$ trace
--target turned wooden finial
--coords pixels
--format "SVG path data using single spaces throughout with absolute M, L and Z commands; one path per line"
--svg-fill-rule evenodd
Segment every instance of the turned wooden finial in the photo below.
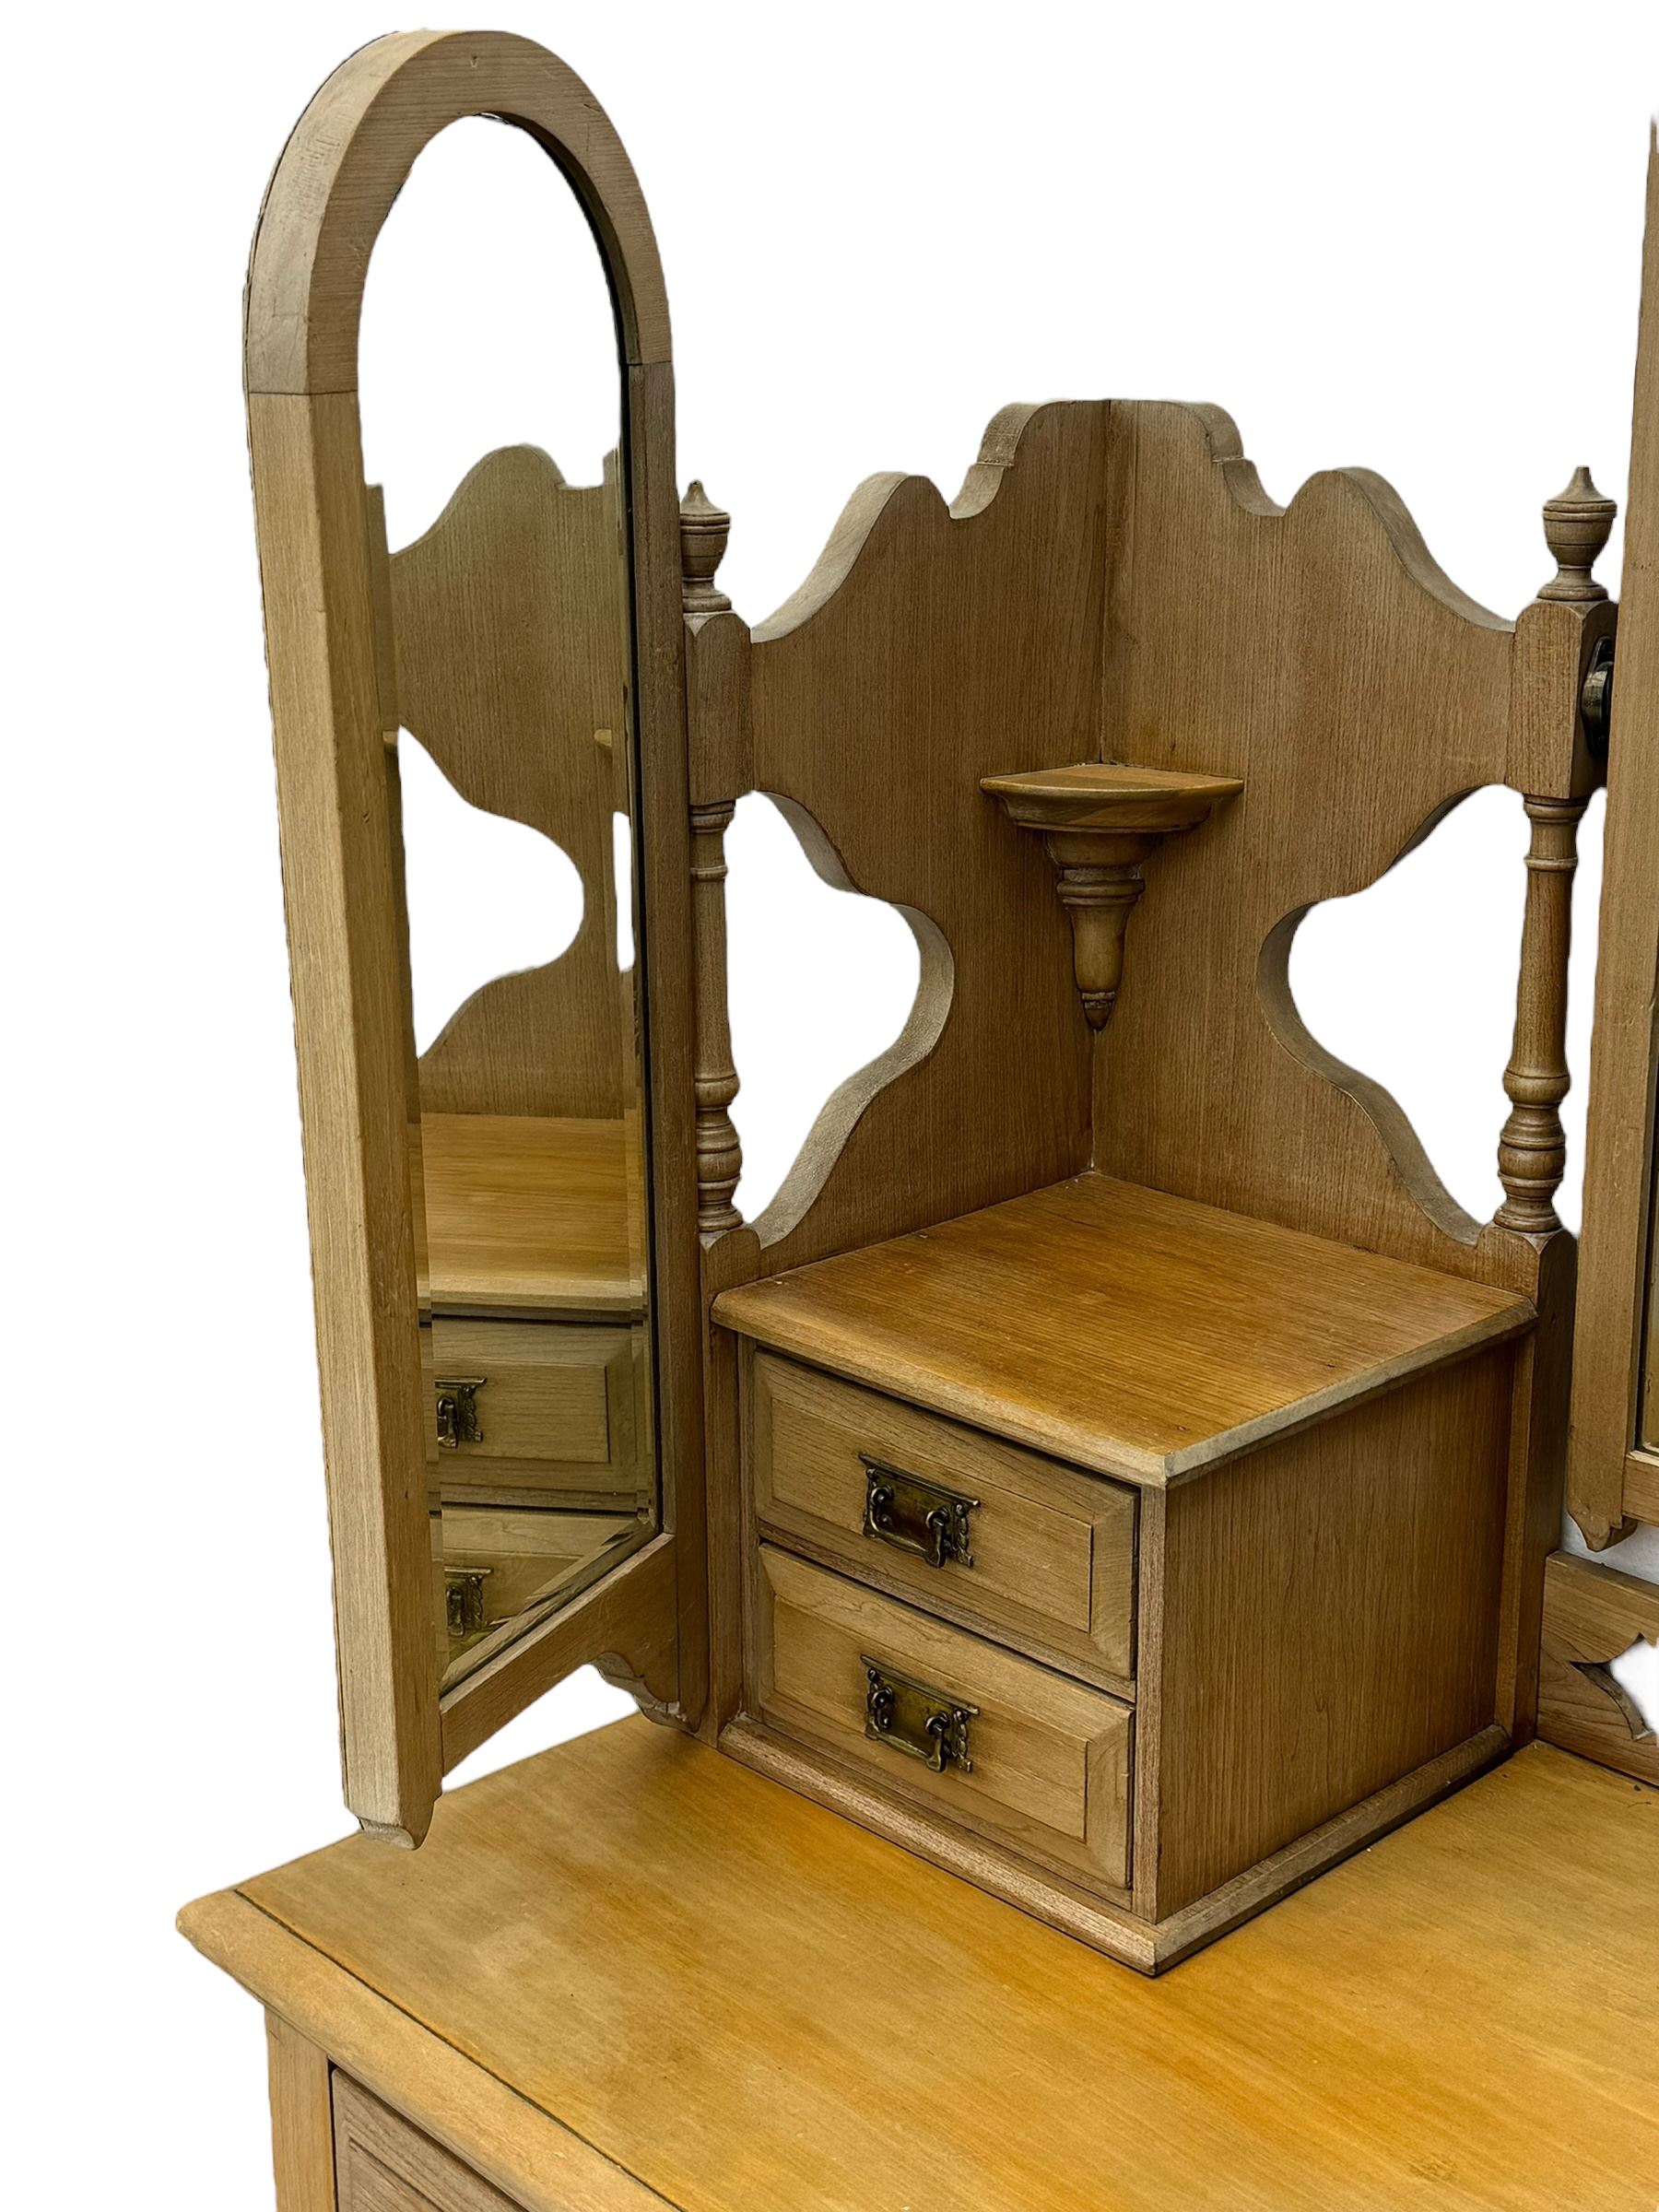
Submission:
M 710 614 L 730 610 L 731 600 L 715 587 L 712 581 L 726 550 L 731 523 L 730 513 L 715 506 L 708 497 L 700 481 L 695 479 L 680 503 L 680 532 L 683 607 L 687 614 Z
M 1606 544 L 1617 512 L 1617 503 L 1597 489 L 1586 466 L 1580 466 L 1564 490 L 1544 503 L 1542 513 L 1546 541 L 1558 565 L 1557 573 L 1535 595 L 1544 601 L 1598 602 L 1607 598 L 1606 589 L 1592 574 L 1594 564 Z

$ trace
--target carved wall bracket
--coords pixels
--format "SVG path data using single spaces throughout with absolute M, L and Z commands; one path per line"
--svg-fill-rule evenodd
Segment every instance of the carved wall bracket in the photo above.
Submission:
M 1084 763 L 1065 768 L 982 779 L 981 789 L 999 798 L 1014 823 L 1041 833 L 1056 871 L 1056 890 L 1073 926 L 1075 977 L 1088 1023 L 1098 1032 L 1110 1018 L 1121 986 L 1128 917 L 1145 890 L 1144 864 L 1164 838 L 1195 827 L 1244 787 L 1240 780 L 1104 763 Z

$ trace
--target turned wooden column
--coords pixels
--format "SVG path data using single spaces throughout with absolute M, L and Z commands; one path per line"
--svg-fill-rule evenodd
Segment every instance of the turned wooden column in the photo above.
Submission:
M 1494 1218 L 1501 1226 L 1531 1235 L 1550 1235 L 1561 1227 L 1554 1202 L 1566 1165 L 1566 1146 L 1559 1109 L 1571 1085 L 1565 1049 L 1572 881 L 1577 864 L 1577 831 L 1589 798 L 1587 785 L 1573 795 L 1524 795 L 1531 830 L 1513 1045 L 1503 1083 L 1512 1106 L 1499 1142 L 1499 1171 L 1506 1195 Z M 1607 539 L 1617 510 L 1581 466 L 1563 491 L 1544 504 L 1542 523 L 1557 572 L 1539 591 L 1529 618 L 1553 607 L 1558 623 L 1570 612 L 1580 629 L 1564 631 L 1559 641 L 1563 677 L 1572 679 L 1569 696 L 1555 692 L 1557 722 L 1570 714 L 1576 734 L 1565 749 L 1576 754 L 1584 743 L 1583 667 L 1591 620 L 1600 621 L 1606 591 L 1591 571 Z
M 1553 1201 L 1565 1170 L 1566 1149 L 1559 1108 L 1571 1085 L 1565 1049 L 1572 878 L 1577 864 L 1577 830 L 1587 799 L 1526 798 L 1524 804 L 1532 827 L 1513 1048 L 1502 1080 L 1512 1107 L 1499 1141 L 1499 1171 L 1506 1195 L 1495 1217 L 1500 1225 L 1531 1234 L 1549 1234 L 1561 1227 Z
M 740 1142 L 729 1111 L 740 1087 L 731 1046 L 727 998 L 724 832 L 735 811 L 733 800 L 722 800 L 689 807 L 695 971 L 695 1154 L 700 1235 L 712 1236 L 742 1225 L 733 1196 L 743 1167 Z M 731 517 L 709 500 L 700 482 L 694 482 L 680 504 L 680 528 L 683 611 L 693 627 L 730 608 L 730 600 L 714 586 L 713 578 L 726 547 Z
M 710 1235 L 739 1225 L 742 1218 L 732 1199 L 742 1168 L 740 1141 L 728 1110 L 740 1089 L 731 1048 L 725 995 L 726 955 L 724 835 L 735 809 L 730 802 L 690 808 L 697 998 L 695 1093 L 695 1148 L 700 1232 Z

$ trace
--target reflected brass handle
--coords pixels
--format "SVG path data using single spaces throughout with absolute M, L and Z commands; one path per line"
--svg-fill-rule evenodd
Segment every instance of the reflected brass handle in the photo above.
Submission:
M 965 1774 L 972 1771 L 969 1730 L 980 1709 L 893 1670 L 876 1659 L 860 1655 L 866 1675 L 865 1736 L 917 1759 L 937 1774 L 953 1765 Z
M 863 1534 L 921 1558 L 936 1570 L 950 1562 L 970 1569 L 974 1565 L 970 1541 L 970 1516 L 981 1500 L 895 1467 L 870 1455 L 859 1453 L 866 1477 Z
M 453 1450 L 464 1444 L 477 1444 L 485 1440 L 478 1423 L 476 1393 L 487 1383 L 487 1377 L 436 1379 L 436 1414 L 438 1442 L 441 1449 Z
M 488 1567 L 445 1567 L 446 1626 L 450 1638 L 475 1637 L 483 1632 L 488 1624 L 484 1584 L 493 1570 Z

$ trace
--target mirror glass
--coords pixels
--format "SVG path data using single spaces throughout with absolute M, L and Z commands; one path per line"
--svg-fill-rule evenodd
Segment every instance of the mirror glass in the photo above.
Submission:
M 524 133 L 480 120 L 451 126 L 422 154 L 376 246 L 364 307 L 361 372 L 366 476 L 385 487 L 369 500 L 372 537 L 389 516 L 391 546 L 375 549 L 382 700 L 406 927 L 405 995 L 437 1645 L 445 1685 L 466 1677 L 649 1538 L 657 1526 L 644 1097 L 643 966 L 634 877 L 638 795 L 631 694 L 631 604 L 616 337 L 605 273 L 579 206 L 552 163 Z M 447 458 L 447 494 L 434 490 L 433 454 Z

